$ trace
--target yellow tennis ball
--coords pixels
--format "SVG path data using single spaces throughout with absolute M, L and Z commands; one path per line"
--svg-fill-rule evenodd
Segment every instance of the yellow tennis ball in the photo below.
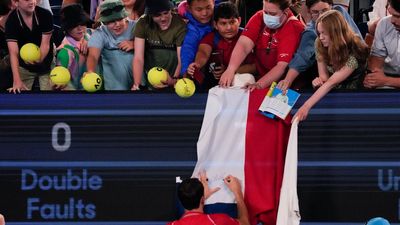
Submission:
M 101 88 L 102 84 L 102 78 L 97 74 L 93 72 L 89 73 L 87 73 L 82 77 L 81 82 L 84 89 L 85 90 L 88 92 L 95 92 L 99 90 Z
M 178 80 L 175 86 L 175 91 L 177 95 L 183 98 L 187 98 L 192 96 L 195 92 L 196 88 L 194 83 L 191 79 L 185 78 Z
M 41 56 L 40 53 L 40 48 L 36 45 L 32 43 L 28 43 L 24 45 L 23 45 L 20 50 L 20 55 L 22 59 L 26 62 L 32 63 L 36 61 L 39 61 Z
M 162 81 L 165 82 L 167 81 L 169 74 L 165 69 L 158 67 L 153 67 L 153 68 L 149 70 L 148 75 L 148 80 L 152 86 L 158 85 L 162 85 L 163 84 Z
M 67 68 L 60 66 L 56 66 L 50 73 L 50 78 L 53 83 L 57 85 L 64 85 L 68 84 L 71 78 L 71 76 L 69 71 Z

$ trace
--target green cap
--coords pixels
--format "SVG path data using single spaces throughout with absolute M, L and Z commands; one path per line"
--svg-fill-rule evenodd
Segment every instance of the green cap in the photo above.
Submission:
M 128 15 L 123 4 L 120 0 L 105 0 L 100 6 L 100 16 L 99 21 L 105 23 L 111 22 L 113 21 L 122 19 L 128 16 Z

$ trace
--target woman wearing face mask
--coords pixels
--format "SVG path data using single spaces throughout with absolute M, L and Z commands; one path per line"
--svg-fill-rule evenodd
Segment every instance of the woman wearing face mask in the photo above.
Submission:
M 256 57 L 256 65 L 259 78 L 255 84 L 247 85 L 247 89 L 251 91 L 255 89 L 261 89 L 269 87 L 271 83 L 280 79 L 285 72 L 286 68 L 297 48 L 300 40 L 300 36 L 304 28 L 303 24 L 295 17 L 289 8 L 291 0 L 263 0 L 263 10 L 258 11 L 249 21 L 246 26 L 234 49 L 228 66 L 226 70 L 222 75 L 219 83 L 221 87 L 227 87 L 231 86 L 235 73 L 238 68 L 249 53 L 254 50 Z

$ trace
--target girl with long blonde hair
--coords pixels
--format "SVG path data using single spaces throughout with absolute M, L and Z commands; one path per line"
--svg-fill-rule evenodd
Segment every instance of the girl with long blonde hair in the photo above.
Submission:
M 366 62 L 369 52 L 368 46 L 353 32 L 342 15 L 337 10 L 330 10 L 321 15 L 316 21 L 316 25 L 318 37 L 315 42 L 319 76 L 312 81 L 313 86 L 318 89 L 303 105 L 298 111 L 294 117 L 298 117 L 299 121 L 306 119 L 309 111 L 313 106 L 333 88 L 346 89 L 353 89 L 362 88 L 362 82 L 365 72 L 366 66 Z

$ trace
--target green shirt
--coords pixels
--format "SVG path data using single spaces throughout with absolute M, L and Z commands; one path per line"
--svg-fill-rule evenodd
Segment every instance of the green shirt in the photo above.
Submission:
M 163 68 L 169 72 L 171 76 L 173 75 L 177 66 L 178 62 L 177 51 L 177 47 L 180 47 L 182 44 L 185 36 L 186 30 L 186 23 L 177 15 L 173 13 L 170 27 L 166 30 L 160 30 L 158 26 L 156 25 L 151 26 L 148 21 L 152 20 L 146 15 L 142 16 L 138 21 L 135 27 L 134 36 L 140 38 L 145 39 L 145 44 L 144 69 L 146 73 L 153 67 L 159 67 Z

